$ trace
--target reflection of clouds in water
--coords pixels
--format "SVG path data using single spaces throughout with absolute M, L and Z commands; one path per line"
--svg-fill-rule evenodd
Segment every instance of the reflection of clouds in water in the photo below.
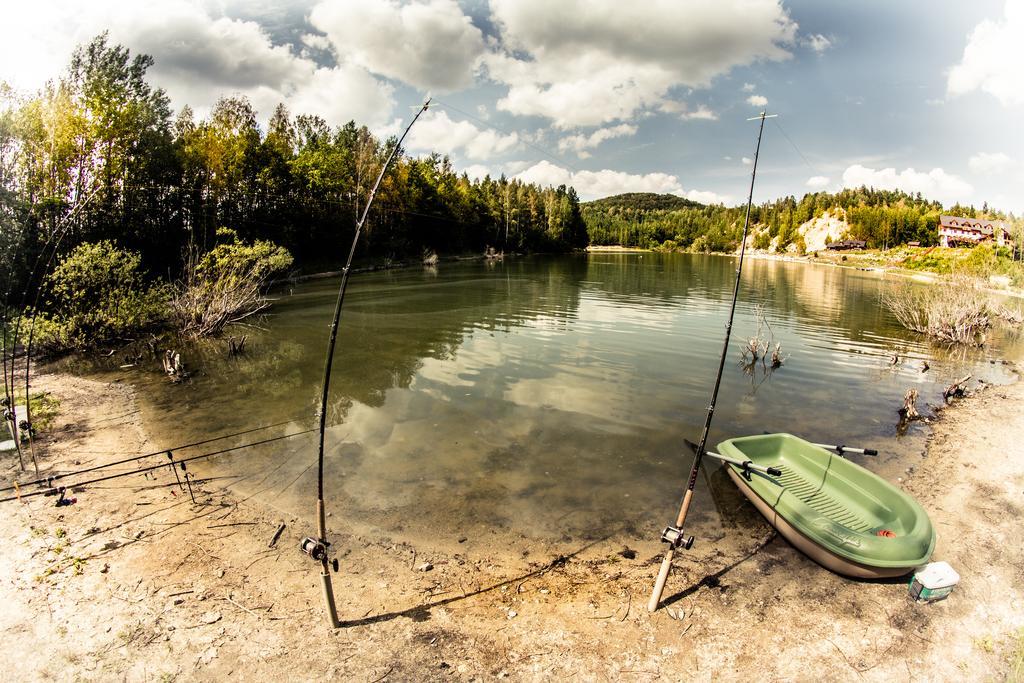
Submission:
M 651 507 L 675 503 L 690 460 L 681 440 L 698 436 L 717 367 L 735 262 L 717 257 L 648 257 L 639 266 L 632 257 L 612 266 L 558 260 L 512 261 L 481 277 L 482 265 L 446 265 L 427 281 L 416 271 L 370 278 L 343 322 L 344 352 L 332 390 L 331 429 L 328 442 L 327 481 L 337 519 L 379 528 L 438 535 L 477 524 L 554 538 L 625 520 L 651 524 Z M 881 280 L 874 275 L 809 266 L 763 262 L 746 274 L 710 443 L 738 434 L 785 430 L 829 442 L 866 443 L 903 455 L 922 443 L 923 435 L 898 443 L 889 437 L 895 407 L 908 385 L 921 388 L 921 403 L 933 401 L 949 373 L 1006 372 L 983 363 L 987 350 L 963 359 L 948 358 L 895 326 L 876 302 Z M 329 316 L 334 297 L 324 297 L 318 309 L 300 297 L 276 309 L 266 340 L 254 335 L 250 355 L 224 367 L 222 376 L 202 373 L 191 386 L 157 387 L 144 395 L 169 422 L 222 429 L 225 412 L 244 421 L 311 408 L 319 385 L 323 320 Z M 738 342 L 755 330 L 754 304 L 763 303 L 773 332 L 789 359 L 755 394 L 738 365 Z M 283 456 L 293 457 L 270 482 L 289 491 L 274 503 L 302 512 L 307 507 L 312 474 L 301 474 L 315 448 L 305 444 L 293 453 L 282 446 L 259 461 L 275 468 Z M 714 522 L 714 508 L 700 485 L 694 509 L 698 525 Z M 893 348 L 908 361 L 894 370 L 885 366 Z M 922 357 L 934 361 L 928 374 L 916 371 Z M 522 277 L 505 278 L 505 267 L 518 269 Z M 210 374 L 219 361 L 210 356 Z

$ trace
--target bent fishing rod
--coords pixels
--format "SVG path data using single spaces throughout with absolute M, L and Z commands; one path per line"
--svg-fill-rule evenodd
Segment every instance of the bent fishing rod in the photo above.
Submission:
M 317 524 L 317 538 L 304 538 L 300 544 L 300 549 L 321 565 L 321 586 L 328 620 L 332 628 L 339 628 L 341 624 L 338 619 L 330 573 L 331 563 L 328 558 L 329 543 L 327 537 L 324 496 L 324 451 L 327 410 L 331 373 L 339 323 L 351 267 L 361 232 L 364 226 L 374 199 L 381 183 L 390 166 L 399 153 L 404 140 L 420 116 L 428 109 L 431 100 L 429 96 L 409 123 L 386 159 L 369 194 L 361 216 L 355 227 L 354 235 L 342 273 L 328 342 L 319 410 L 318 443 L 318 471 L 316 512 Z M 337 559 L 333 564 L 337 571 Z
M 693 545 L 694 537 L 684 534 L 684 527 L 696 485 L 701 464 L 706 451 L 706 447 L 727 356 L 736 306 L 741 282 L 741 276 L 750 219 L 752 199 L 760 146 L 766 118 L 773 118 L 778 115 L 768 115 L 763 110 L 760 115 L 747 120 L 760 120 L 759 132 L 756 146 L 741 243 L 741 248 L 724 340 L 717 374 L 700 441 L 696 447 L 687 485 L 676 520 L 675 525 L 669 526 L 663 531 L 661 538 L 668 546 L 653 589 L 647 608 L 649 612 L 655 612 L 661 600 L 666 581 L 671 570 L 674 554 L 677 548 L 689 549 Z

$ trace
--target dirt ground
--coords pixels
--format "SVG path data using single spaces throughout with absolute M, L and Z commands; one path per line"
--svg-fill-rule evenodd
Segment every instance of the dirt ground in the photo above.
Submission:
M 1024 496 L 1024 383 L 988 389 L 944 412 L 925 452 L 907 466 L 902 483 L 929 511 L 940 535 L 934 558 L 948 561 L 963 577 L 949 600 L 923 606 L 909 601 L 905 581 L 863 582 L 844 579 L 818 567 L 774 534 L 758 517 L 746 515 L 747 553 L 723 557 L 706 538 L 703 553 L 682 554 L 666 590 L 666 606 L 651 616 L 644 607 L 661 554 L 656 543 L 616 535 L 582 545 L 570 556 L 544 556 L 540 550 L 518 560 L 355 536 L 338 520 L 334 540 L 342 568 L 333 578 L 344 628 L 327 628 L 320 601 L 317 566 L 297 550 L 299 538 L 314 531 L 309 523 L 239 498 L 220 480 L 197 481 L 195 505 L 166 467 L 148 477 L 133 475 L 70 493 L 78 503 L 58 508 L 48 496 L 0 504 L 0 631 L 3 680 L 364 680 L 639 680 L 1012 680 L 1024 654 Z M 62 375 L 42 375 L 35 386 L 60 398 L 60 414 L 39 447 L 46 471 L 65 471 L 153 450 L 127 387 Z M 5 455 L 0 470 L 4 482 L 18 478 L 17 459 Z M 286 528 L 273 548 L 269 543 L 282 522 Z

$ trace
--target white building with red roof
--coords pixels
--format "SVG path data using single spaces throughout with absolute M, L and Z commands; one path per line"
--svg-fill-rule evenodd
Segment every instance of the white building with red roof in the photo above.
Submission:
M 971 246 L 984 242 L 990 241 L 999 246 L 1012 244 L 1008 227 L 1004 222 L 970 218 L 941 215 L 938 229 L 940 245 L 945 247 L 958 246 Z

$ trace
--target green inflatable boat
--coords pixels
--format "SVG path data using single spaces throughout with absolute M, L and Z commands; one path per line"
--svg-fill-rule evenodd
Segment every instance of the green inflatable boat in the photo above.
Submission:
M 824 567 L 841 574 L 858 578 L 879 578 L 901 576 L 926 563 L 933 552 L 936 536 L 928 515 L 920 505 L 908 495 L 876 475 L 836 454 L 789 434 L 772 434 L 731 439 L 719 444 L 719 452 L 730 459 L 772 469 L 773 474 L 763 474 L 733 462 L 726 463 L 728 474 L 768 521 L 792 544 Z

